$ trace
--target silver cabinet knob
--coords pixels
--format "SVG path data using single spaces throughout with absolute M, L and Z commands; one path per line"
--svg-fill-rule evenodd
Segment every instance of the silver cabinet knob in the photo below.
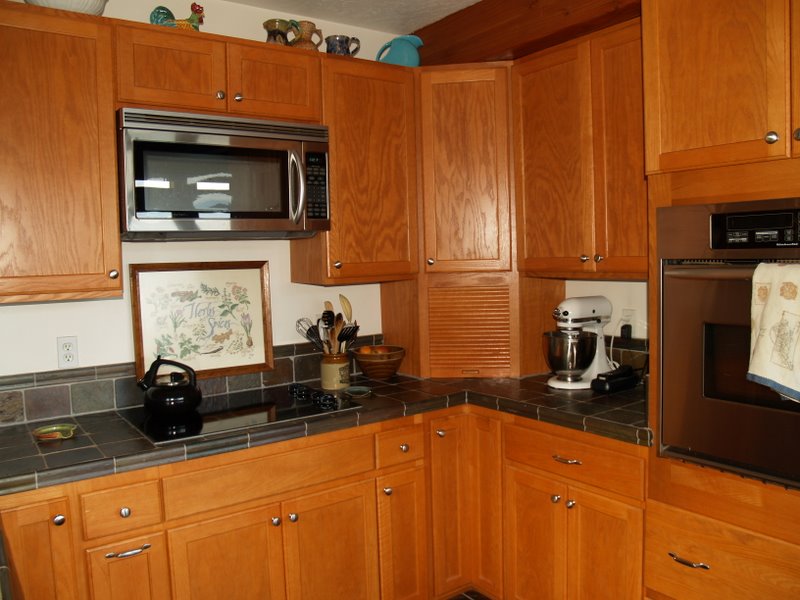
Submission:
M 66 516 L 62 514 L 58 514 L 53 517 L 52 522 L 53 522 L 55 526 L 62 526 L 66 521 Z
M 575 500 L 571 499 L 565 503 L 565 504 L 568 509 L 571 509 L 577 504 Z
M 243 94 L 240 92 L 239 92 L 235 94 L 234 99 L 237 102 L 241 102 L 244 98 Z
M 445 437 L 446 433 L 445 431 L 441 429 L 437 429 L 435 432 L 437 436 L 441 438 Z
M 579 260 L 583 263 L 587 262 L 589 260 L 589 256 L 584 254 L 579 257 Z
M 682 565 L 690 568 L 708 570 L 712 567 L 706 563 L 700 562 L 694 562 L 681 557 L 673 552 L 668 552 L 668 555 L 676 562 Z
M 279 516 L 275 516 L 271 518 L 271 522 L 273 526 L 280 526 L 281 522 L 281 518 Z
M 110 271 L 109 270 L 108 277 L 112 279 L 117 279 L 119 276 L 119 271 L 115 269 L 114 269 Z
M 401 451 L 401 452 L 406 453 L 408 452 L 410 448 L 408 444 L 402 443 L 399 447 Z
M 427 264 L 432 266 L 433 265 L 435 264 L 435 260 L 432 258 L 428 258 L 426 261 Z
M 595 254 L 593 258 L 594 258 L 594 262 L 597 263 L 601 262 L 605 257 L 601 255 L 597 254 Z
M 800 128 L 796 129 L 795 129 L 793 133 L 793 137 L 795 140 L 800 141 Z
M 222 90 L 218 90 L 215 95 L 217 99 L 221 100 L 225 99 L 226 95 L 224 91 Z
M 333 266 L 337 269 L 341 269 L 343 265 L 344 264 L 340 261 L 335 261 L 333 264 Z
M 119 513 L 122 518 L 126 518 L 130 517 L 132 512 L 130 508 L 128 507 L 122 507 L 119 512 Z
M 556 503 L 557 503 L 561 500 L 561 496 L 556 494 L 555 494 L 551 496 L 551 502 L 555 504 Z
M 295 513 L 289 513 L 289 520 L 292 522 L 297 522 L 299 518 L 299 515 Z
M 393 492 L 393 489 L 390 487 L 384 487 L 383 490 L 384 494 L 388 496 L 391 496 Z
M 764 137 L 765 142 L 769 144 L 773 144 L 779 141 L 780 137 L 778 133 L 774 131 L 768 131 Z

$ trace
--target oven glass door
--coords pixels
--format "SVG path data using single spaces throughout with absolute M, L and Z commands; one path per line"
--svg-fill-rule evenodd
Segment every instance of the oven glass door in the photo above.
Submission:
M 756 265 L 700 264 L 673 265 L 666 261 L 662 265 L 661 360 L 662 368 L 660 453 L 720 467 L 733 471 L 800 487 L 800 404 L 783 399 L 770 388 L 746 380 L 750 351 L 750 312 L 752 275 Z

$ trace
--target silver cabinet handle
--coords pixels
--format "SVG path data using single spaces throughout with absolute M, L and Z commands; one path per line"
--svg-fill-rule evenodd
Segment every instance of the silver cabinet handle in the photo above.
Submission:
M 764 137 L 765 142 L 769 144 L 773 144 L 779 141 L 780 137 L 778 133 L 774 131 L 768 131 Z
M 222 90 L 218 90 L 215 95 L 217 99 L 221 100 L 225 99 L 226 95 L 224 91 Z
M 553 460 L 560 463 L 564 464 L 573 465 L 582 465 L 582 461 L 580 459 L 576 459 L 572 458 L 573 459 L 563 457 L 557 454 L 552 456 Z
M 565 503 L 567 509 L 572 509 L 577 503 L 575 500 L 571 499 Z
M 594 262 L 597 263 L 601 262 L 605 257 L 601 255 L 597 254 L 595 254 L 594 257 Z
M 119 553 L 112 552 L 105 554 L 105 558 L 111 559 L 114 558 L 126 558 L 140 554 L 151 547 L 151 544 L 145 543 L 139 548 L 133 549 Z
M 432 258 L 428 258 L 426 261 L 427 264 L 431 266 L 435 264 L 435 260 Z
M 280 526 L 281 522 L 281 518 L 279 516 L 275 516 L 271 518 L 271 522 L 273 526 Z
M 289 215 L 293 223 L 299 223 L 303 214 L 306 201 L 305 174 L 301 159 L 298 153 L 294 151 L 289 151 L 288 155 L 289 161 L 289 194 L 290 198 Z M 297 193 L 295 193 L 293 172 L 297 172 Z M 296 201 L 292 207 L 292 200 Z
M 795 140 L 800 141 L 800 128 L 796 129 L 795 129 L 793 133 L 793 137 Z
M 399 448 L 402 451 L 400 452 L 406 453 L 408 452 L 410 448 L 408 444 L 404 443 L 400 445 Z
M 555 494 L 551 496 L 551 502 L 555 504 L 556 503 L 557 503 L 561 500 L 561 496 L 556 494 Z
M 584 254 L 579 257 L 579 260 L 583 263 L 587 262 L 589 260 L 589 256 Z
M 244 97 L 242 93 L 240 92 L 239 92 L 235 94 L 234 99 L 236 102 L 240 102 L 243 101 Z
M 112 279 L 117 279 L 119 276 L 119 271 L 115 269 L 114 269 L 110 271 L 109 270 L 108 277 Z
M 341 269 L 343 265 L 344 264 L 340 261 L 335 261 L 333 264 L 333 266 L 337 269 Z
M 62 526 L 66 521 L 66 516 L 62 514 L 57 514 L 53 517 L 52 521 L 55 526 Z
M 391 496 L 393 492 L 393 489 L 390 487 L 384 487 L 383 490 L 384 494 L 388 496 Z
M 120 516 L 123 518 L 127 518 L 131 516 L 132 512 L 130 508 L 128 507 L 122 507 L 119 512 Z
M 708 564 L 701 562 L 693 562 L 688 560 L 681 557 L 675 553 L 669 551 L 668 555 L 676 562 L 687 567 L 695 569 L 701 569 L 708 570 L 711 568 Z
M 292 522 L 297 522 L 299 518 L 299 515 L 295 513 L 289 513 L 289 520 Z
M 437 429 L 435 432 L 437 436 L 441 438 L 445 437 L 446 433 L 445 431 L 441 429 Z

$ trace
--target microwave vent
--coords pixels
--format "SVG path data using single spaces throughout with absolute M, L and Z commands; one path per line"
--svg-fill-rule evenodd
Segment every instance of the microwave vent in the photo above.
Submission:
M 212 133 L 215 134 L 284 139 L 328 143 L 328 128 L 324 126 L 286 122 L 266 121 L 262 120 L 201 114 L 158 111 L 153 110 L 124 108 L 119 111 L 119 128 L 137 128 L 142 129 Z

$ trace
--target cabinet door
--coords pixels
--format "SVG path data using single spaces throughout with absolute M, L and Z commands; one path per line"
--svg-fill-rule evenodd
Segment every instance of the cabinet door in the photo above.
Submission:
M 291 241 L 292 281 L 316 284 L 374 282 L 410 278 L 417 270 L 416 165 L 414 81 L 411 69 L 367 61 L 327 57 L 323 65 L 323 114 L 330 133 L 330 177 L 331 231 L 306 239 Z
M 594 246 L 592 120 L 590 73 L 590 48 L 588 42 L 567 44 L 520 61 L 513 67 L 513 104 L 517 111 L 516 118 L 517 152 L 518 259 L 520 271 L 559 272 L 594 271 L 592 258 Z
M 471 583 L 470 563 L 471 541 L 469 526 L 470 499 L 471 489 L 469 485 L 468 436 L 469 416 L 461 414 L 430 420 L 430 476 L 433 546 L 434 592 L 437 597 L 458 590 Z
M 591 40 L 594 171 L 595 186 L 594 201 L 595 242 L 593 259 L 597 272 L 647 273 L 647 196 L 644 171 L 644 134 L 640 21 L 636 20 L 626 27 L 593 36 Z
M 227 107 L 226 62 L 225 44 L 191 32 L 184 32 L 173 29 L 141 28 L 119 26 L 115 28 L 116 41 L 118 98 L 123 102 L 137 102 L 165 106 L 173 106 L 179 109 L 189 108 L 220 111 L 225 111 Z
M 642 508 L 615 500 L 592 492 L 570 487 L 567 498 L 568 515 L 567 598 L 575 600 L 633 600 L 642 598 L 643 512 Z
M 227 47 L 228 81 L 228 112 L 263 116 L 275 118 L 300 119 L 319 122 L 321 118 L 321 79 L 320 58 L 314 54 L 271 47 L 265 48 L 229 43 Z
M 169 572 L 166 544 L 163 533 L 158 533 L 122 541 L 86 551 L 91 595 L 92 600 L 162 600 L 171 598 Z
M 564 507 L 568 491 L 566 485 L 507 465 L 504 470 L 504 498 L 505 522 L 504 537 L 505 593 L 507 598 L 539 600 L 560 600 L 566 597 L 567 519 L 568 512 Z
M 14 4 L 0 8 L 0 55 L 4 56 L 2 101 L 0 105 L 0 130 L 6 143 L 0 144 L 0 161 L 3 173 L 0 188 L 0 302 L 121 296 L 121 249 L 119 234 L 111 43 L 111 29 L 99 20 L 83 20 L 22 11 Z
M 642 0 L 644 46 L 646 122 L 646 165 L 649 173 L 761 160 L 788 156 L 789 148 L 789 0 L 669 0 Z M 771 144 L 767 139 L 768 132 L 777 133 L 778 140 Z
M 493 271 L 511 269 L 511 252 L 508 147 L 509 126 L 508 107 L 508 69 L 503 66 L 452 70 L 427 70 L 420 75 L 420 115 L 422 152 L 425 267 L 428 272 Z
M 78 598 L 74 566 L 74 555 L 72 543 L 71 525 L 66 521 L 69 517 L 68 504 L 64 497 L 49 501 L 0 512 L 0 519 L 12 575 L 11 580 L 15 598 L 51 598 L 61 600 Z
M 379 581 L 376 501 L 373 480 L 339 487 L 323 493 L 303 497 L 282 503 L 287 599 L 324 600 L 332 598 L 371 600 L 379 597 Z
M 377 494 L 381 583 L 381 599 L 386 600 L 422 600 L 429 597 L 428 565 L 428 539 L 427 498 L 424 468 L 420 467 L 383 476 L 377 479 Z
M 285 587 L 280 512 L 279 504 L 270 506 L 225 517 L 197 523 L 168 531 L 169 550 L 175 600 L 213 600 L 221 598 L 254 599 L 285 599 Z

